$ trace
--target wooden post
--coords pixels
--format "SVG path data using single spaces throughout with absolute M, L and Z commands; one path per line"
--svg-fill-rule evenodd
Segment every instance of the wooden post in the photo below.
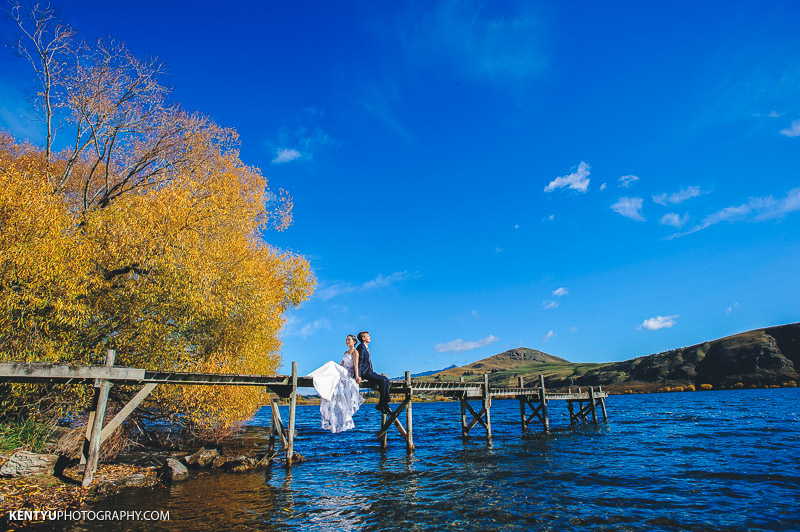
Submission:
M 570 425 L 571 425 L 575 424 L 575 420 L 574 411 L 573 401 L 569 400 L 571 401 L 567 401 L 569 414 L 570 416 Z
M 592 419 L 594 424 L 598 424 L 598 420 L 596 410 L 594 391 L 593 387 L 589 387 L 589 398 L 591 407 Z
M 602 395 L 602 386 L 600 386 L 599 389 L 601 396 L 599 400 L 601 406 L 604 422 L 608 421 L 607 413 L 605 403 L 605 399 Z
M 278 428 L 276 417 L 276 409 L 278 408 L 277 401 L 271 398 L 271 412 L 270 433 L 268 447 L 268 455 L 271 456 L 273 455 L 275 444 L 275 438 Z
M 296 397 L 297 393 L 297 362 L 293 361 L 292 363 L 291 384 L 290 406 L 289 419 L 288 437 L 286 465 L 291 467 L 294 454 L 293 448 L 293 444 L 295 428 Z
M 521 395 L 519 399 L 520 407 L 521 422 L 522 432 L 525 433 L 528 431 L 527 425 L 526 406 L 525 397 Z M 518 384 L 520 388 L 524 388 L 524 379 L 520 376 L 518 379 Z
M 86 459 L 82 484 L 84 488 L 88 487 L 92 483 L 94 474 L 99 460 L 100 442 L 108 395 L 112 383 L 105 380 L 97 379 L 94 386 L 98 388 L 95 393 L 94 404 L 94 417 L 90 414 L 88 447 L 84 446 Z M 115 350 L 108 350 L 106 355 L 105 366 L 113 366 L 115 357 Z
M 379 436 L 379 442 L 382 449 L 388 449 L 388 436 L 387 432 L 385 432 Z M 385 425 L 388 418 L 387 414 L 381 412 L 381 428 Z
M 413 393 L 411 387 L 411 377 L 409 371 L 405 371 L 405 383 L 408 390 L 406 397 L 408 401 L 408 405 L 406 407 L 406 430 L 407 436 L 406 440 L 407 446 L 407 451 L 410 452 L 414 451 L 415 447 L 413 440 L 413 431 L 412 408 L 413 400 L 412 395 Z
M 487 440 L 491 440 L 492 436 L 490 415 L 491 401 L 488 378 L 488 374 L 484 374 L 484 395 L 483 402 L 485 411 L 486 419 L 486 433 Z
M 540 374 L 540 386 L 542 417 L 543 428 L 544 432 L 549 432 L 549 421 L 547 403 L 544 376 Z
M 467 429 L 466 416 L 465 397 L 459 397 L 459 400 L 461 412 L 461 423 L 462 437 L 467 437 Z

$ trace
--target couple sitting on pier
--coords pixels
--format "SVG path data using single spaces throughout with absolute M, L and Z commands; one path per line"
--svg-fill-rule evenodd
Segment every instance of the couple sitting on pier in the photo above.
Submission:
M 371 341 L 370 332 L 363 331 L 358 334 L 358 338 L 351 334 L 346 337 L 347 349 L 340 364 L 330 361 L 310 374 L 321 399 L 320 409 L 322 418 L 322 427 L 336 433 L 354 428 L 353 416 L 364 401 L 359 392 L 359 386 L 364 378 L 377 385 L 380 397 L 376 409 L 385 414 L 391 413 L 389 406 L 389 382 L 388 378 L 375 372 L 372 365 L 370 352 L 368 347 Z M 356 347 L 356 340 L 360 342 Z

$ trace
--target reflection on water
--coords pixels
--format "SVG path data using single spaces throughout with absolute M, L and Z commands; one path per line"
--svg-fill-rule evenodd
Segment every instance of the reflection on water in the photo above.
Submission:
M 201 473 L 170 488 L 130 491 L 94 505 L 91 509 L 170 510 L 170 522 L 77 523 L 72 529 L 111 530 L 439 530 L 532 530 L 799 530 L 800 466 L 797 459 L 800 443 L 800 390 L 785 389 L 626 396 L 612 396 L 609 401 L 609 425 L 569 427 L 565 405 L 551 402 L 551 434 L 520 435 L 518 402 L 497 400 L 492 404 L 493 442 L 489 445 L 476 428 L 467 440 L 461 439 L 458 403 L 419 404 L 414 407 L 415 453 L 407 455 L 402 438 L 390 432 L 389 450 L 381 450 L 374 436 L 381 417 L 370 408 L 357 412 L 355 430 L 334 436 L 319 429 L 319 409 L 309 406 L 298 407 L 296 450 L 308 460 L 287 471 L 280 463 L 261 471 L 241 473 Z M 258 413 L 236 446 L 251 448 L 266 445 L 269 408 Z

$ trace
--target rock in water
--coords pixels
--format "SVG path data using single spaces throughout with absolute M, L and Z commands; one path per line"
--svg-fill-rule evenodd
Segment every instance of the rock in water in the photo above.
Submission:
M 161 466 L 160 475 L 162 480 L 168 484 L 179 481 L 186 480 L 189 476 L 188 469 L 178 460 L 171 458 L 167 458 L 165 463 Z
M 0 476 L 11 477 L 26 476 L 42 474 L 47 475 L 53 475 L 55 466 L 59 458 L 57 455 L 45 454 L 38 454 L 26 451 L 18 451 L 11 456 L 0 468 Z

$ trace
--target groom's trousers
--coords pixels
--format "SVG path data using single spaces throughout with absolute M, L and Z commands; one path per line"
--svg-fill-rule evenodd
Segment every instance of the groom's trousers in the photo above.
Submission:
M 390 383 L 388 378 L 384 375 L 378 374 L 371 370 L 361 374 L 361 377 L 378 384 L 378 389 L 380 396 L 378 405 L 388 406 L 389 402 L 389 389 Z

